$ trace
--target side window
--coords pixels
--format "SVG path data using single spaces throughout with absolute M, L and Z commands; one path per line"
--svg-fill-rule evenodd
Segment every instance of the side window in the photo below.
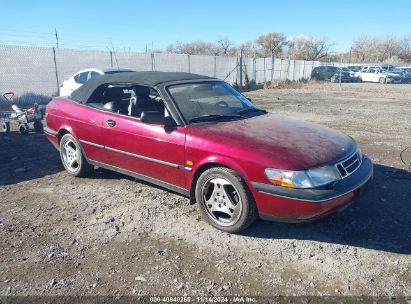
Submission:
M 375 73 L 376 71 L 376 69 L 374 68 L 370 68 L 368 71 L 368 73 Z
M 368 71 L 368 67 L 363 67 L 361 71 L 363 73 L 367 73 Z
M 146 111 L 157 111 L 166 115 L 164 102 L 162 100 L 158 92 L 154 88 L 143 86 L 136 85 L 133 90 L 133 96 L 130 100 L 128 111 L 128 115 L 135 117 L 140 118 L 142 113 Z
M 89 76 L 89 72 L 83 72 L 79 74 L 77 74 L 74 78 L 75 82 L 81 84 L 85 84 L 83 83 L 87 82 Z
M 100 74 L 94 71 L 91 71 L 90 74 L 89 79 L 90 79 L 96 76 L 100 75 Z

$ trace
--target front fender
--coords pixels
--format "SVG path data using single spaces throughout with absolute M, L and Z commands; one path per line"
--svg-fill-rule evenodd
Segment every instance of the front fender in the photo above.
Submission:
M 200 170 L 205 167 L 203 166 L 215 165 L 219 165 L 230 168 L 231 169 L 238 173 L 245 181 L 249 181 L 249 176 L 239 163 L 231 158 L 226 156 L 220 155 L 212 155 L 214 156 L 209 156 L 200 160 L 192 167 L 193 177 L 199 169 Z

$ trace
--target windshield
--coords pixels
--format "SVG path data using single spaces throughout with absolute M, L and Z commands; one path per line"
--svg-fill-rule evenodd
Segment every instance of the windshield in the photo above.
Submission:
M 187 122 L 193 122 L 201 118 L 204 120 L 216 121 L 215 117 L 224 119 L 231 118 L 231 119 L 244 118 L 243 113 L 251 113 L 260 111 L 264 114 L 264 110 L 258 110 L 248 99 L 226 83 L 221 81 L 212 82 L 194 83 L 189 83 L 170 86 L 168 90 L 181 112 Z

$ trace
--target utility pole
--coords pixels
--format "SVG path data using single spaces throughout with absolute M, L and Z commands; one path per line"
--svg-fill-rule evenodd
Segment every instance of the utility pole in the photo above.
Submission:
M 59 44 L 58 35 L 56 28 L 55 27 L 55 32 L 56 44 L 56 48 L 59 48 Z

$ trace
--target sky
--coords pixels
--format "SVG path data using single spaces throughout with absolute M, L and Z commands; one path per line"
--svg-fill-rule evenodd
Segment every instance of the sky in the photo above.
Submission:
M 59 39 L 59 47 L 65 48 L 98 49 L 112 49 L 129 51 L 144 51 L 148 48 L 163 49 L 170 44 L 174 44 L 178 41 L 187 42 L 200 40 L 214 42 L 221 37 L 228 36 L 233 43 L 238 44 L 248 40 L 253 40 L 260 35 L 270 32 L 281 32 L 290 37 L 303 35 L 325 38 L 332 43 L 334 52 L 349 51 L 352 41 L 360 35 L 386 36 L 393 35 L 399 37 L 411 34 L 411 0 L 384 1 L 374 0 L 307 1 L 219 0 L 192 1 L 186 0 L 158 0 L 154 1 L 144 0 L 82 0 L 61 1 L 31 0 L 1 0 L 0 44 L 47 46 L 55 46 L 56 42 L 54 33 L 56 28 Z

